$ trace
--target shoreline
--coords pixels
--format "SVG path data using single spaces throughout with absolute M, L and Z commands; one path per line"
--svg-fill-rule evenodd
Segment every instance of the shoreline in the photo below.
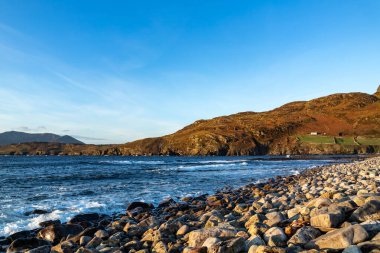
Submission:
M 376 181 L 379 180 L 380 158 L 376 157 L 354 162 L 323 166 L 304 170 L 300 174 L 270 179 L 266 183 L 250 184 L 236 189 L 225 191 L 220 190 L 211 195 L 184 198 L 179 203 L 172 200 L 164 201 L 155 208 L 149 204 L 141 202 L 133 202 L 128 206 L 126 214 L 119 214 L 112 217 L 99 214 L 91 214 L 77 215 L 67 223 L 61 224 L 57 221 L 44 222 L 44 228 L 30 231 L 22 231 L 0 240 L 0 248 L 9 252 L 27 251 L 34 252 L 136 252 L 142 253 L 155 252 L 161 253 L 170 252 L 264 252 L 284 252 L 290 249 L 295 253 L 307 249 L 318 249 L 325 248 L 342 250 L 350 245 L 329 245 L 324 232 L 333 231 L 329 235 L 343 240 L 344 234 L 350 233 L 362 239 L 351 243 L 366 248 L 370 243 L 364 243 L 380 232 L 380 222 L 372 225 L 355 225 L 360 221 L 371 219 L 380 219 L 380 195 Z M 362 217 L 369 203 L 375 212 Z M 361 177 L 368 185 L 362 183 L 355 175 Z M 341 181 L 338 188 L 334 181 Z M 356 180 L 356 184 L 349 181 Z M 341 187 L 346 189 L 342 193 Z

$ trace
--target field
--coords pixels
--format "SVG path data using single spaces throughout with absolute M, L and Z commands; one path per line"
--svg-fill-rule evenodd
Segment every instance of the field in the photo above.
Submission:
M 357 141 L 356 143 L 353 137 L 335 137 L 335 140 L 336 144 L 345 145 L 358 145 Z
M 362 137 L 358 136 L 355 140 L 354 137 L 345 137 L 323 136 L 303 135 L 301 136 L 297 136 L 297 140 L 302 143 L 323 144 L 329 144 L 350 145 L 380 145 L 380 138 Z
M 323 144 L 335 144 L 335 140 L 334 137 L 330 136 L 318 136 L 306 135 L 302 135 L 304 136 L 299 136 L 297 137 L 300 142 L 305 143 Z
M 357 137 L 357 141 L 362 145 L 380 145 L 380 138 L 376 138 L 360 137 L 361 136 Z

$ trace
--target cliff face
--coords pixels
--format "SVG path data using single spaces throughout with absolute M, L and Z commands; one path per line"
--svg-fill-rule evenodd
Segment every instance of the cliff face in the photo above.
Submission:
M 293 102 L 270 111 L 258 113 L 252 112 L 246 112 L 214 118 L 209 120 L 199 120 L 172 134 L 161 137 L 144 139 L 120 145 L 105 145 L 101 146 L 89 145 L 66 145 L 62 144 L 52 147 L 45 144 L 23 145 L 14 145 L 0 148 L 0 154 L 12 153 L 49 154 L 123 155 L 252 155 L 275 154 L 333 154 L 379 152 L 379 146 L 359 145 L 315 144 L 298 142 L 297 136 L 306 135 L 312 132 L 318 132 L 333 136 L 341 134 L 345 136 L 357 136 L 380 137 L 380 100 L 379 91 L 373 95 L 362 93 L 356 93 L 336 94 L 307 101 Z

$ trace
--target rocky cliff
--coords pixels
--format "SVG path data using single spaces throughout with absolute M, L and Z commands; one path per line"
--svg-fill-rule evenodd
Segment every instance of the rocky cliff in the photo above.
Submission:
M 120 145 L 74 145 L 54 144 L 14 145 L 0 148 L 0 154 L 74 154 L 97 155 L 253 155 L 276 154 L 334 154 L 379 152 L 379 145 L 349 145 L 304 143 L 299 141 L 298 136 L 317 132 L 330 136 L 353 136 L 380 137 L 380 87 L 374 95 L 362 93 L 347 93 L 335 94 L 307 101 L 292 102 L 270 111 L 262 112 L 244 112 L 215 118 L 207 120 L 199 120 L 172 134 L 161 137 L 144 139 Z

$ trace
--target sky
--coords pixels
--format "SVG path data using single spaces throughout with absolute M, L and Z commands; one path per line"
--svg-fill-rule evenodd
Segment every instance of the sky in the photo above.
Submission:
M 334 93 L 355 91 L 374 93 L 380 83 L 380 0 L 294 0 L 284 1 L 256 0 L 226 1 L 222 0 L 124 1 L 68 0 L 62 1 L 40 0 L 0 0 L 0 131 L 51 132 L 62 135 L 68 134 L 88 143 L 123 143 L 141 138 L 159 136 L 174 132 L 195 121 L 245 111 L 266 111 L 296 100 L 306 100 Z

